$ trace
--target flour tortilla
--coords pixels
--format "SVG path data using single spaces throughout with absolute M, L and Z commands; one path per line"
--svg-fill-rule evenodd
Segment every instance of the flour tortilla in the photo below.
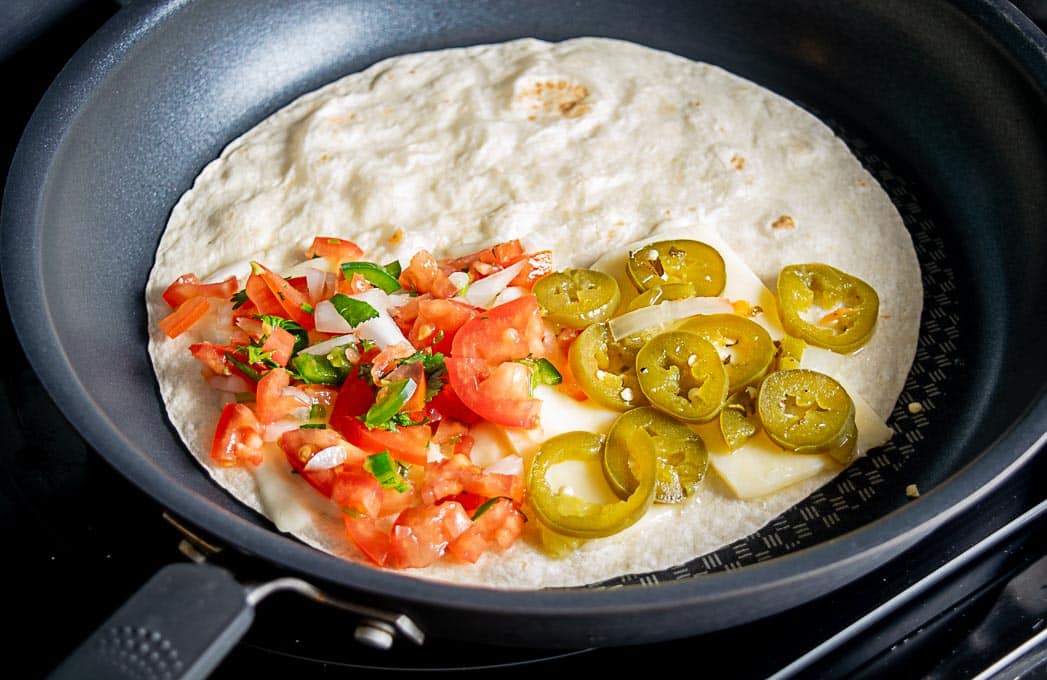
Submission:
M 622 41 L 585 38 L 554 44 L 533 40 L 408 55 L 384 61 L 296 100 L 229 145 L 202 173 L 176 206 L 162 238 L 146 292 L 150 326 L 150 351 L 169 417 L 189 449 L 222 487 L 259 512 L 279 506 L 275 494 L 301 495 L 303 508 L 275 519 L 311 546 L 352 559 L 360 557 L 344 536 L 339 512 L 317 494 L 301 493 L 276 452 L 267 458 L 265 475 L 279 479 L 265 497 L 252 471 L 214 468 L 207 453 L 223 399 L 200 378 L 198 365 L 186 349 L 195 332 L 169 341 L 155 325 L 169 311 L 159 295 L 175 277 L 190 271 L 211 279 L 245 271 L 248 260 L 258 260 L 279 271 L 296 263 L 315 234 L 355 240 L 376 261 L 407 257 L 422 247 L 442 256 L 513 238 L 554 251 L 557 267 L 588 265 L 604 252 L 655 233 L 698 225 L 716 230 L 771 289 L 782 265 L 822 261 L 863 278 L 879 292 L 882 307 L 875 338 L 847 361 L 849 382 L 884 419 L 900 392 L 915 351 L 922 299 L 918 264 L 909 235 L 886 193 L 824 124 L 791 102 L 718 68 Z M 475 565 L 443 564 L 406 573 L 481 586 L 519 588 L 573 585 L 674 566 L 754 532 L 833 477 L 830 472 L 755 502 L 735 500 L 714 477 L 683 506 L 657 506 L 641 523 L 616 536 L 590 543 L 567 559 L 552 560 L 526 539 L 505 553 L 487 555 Z

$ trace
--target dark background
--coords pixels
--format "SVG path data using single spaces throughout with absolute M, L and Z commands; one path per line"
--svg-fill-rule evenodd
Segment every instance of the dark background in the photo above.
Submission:
M 3 580 L 9 631 L 0 644 L 13 677 L 45 675 L 161 565 L 184 559 L 177 548 L 181 535 L 162 518 L 162 509 L 120 477 L 72 430 L 40 386 L 14 338 L 5 303 L 0 298 L 0 334 L 5 338 L 4 367 L 0 374 L 0 534 L 4 539 Z M 399 643 L 390 652 L 376 652 L 352 643 L 353 622 L 340 613 L 284 595 L 261 604 L 253 630 L 216 672 L 216 677 L 238 677 L 248 674 L 377 675 L 383 666 L 417 669 L 506 666 L 498 672 L 648 668 L 664 674 L 669 666 L 689 672 L 719 672 L 734 677 L 765 677 L 930 573 L 1045 497 L 1046 462 L 1042 456 L 986 501 L 869 576 L 808 605 L 742 628 L 660 645 L 568 653 L 476 647 L 432 638 L 422 650 Z M 929 596 L 890 617 L 890 625 L 869 628 L 832 655 L 830 662 L 806 669 L 811 677 L 877 677 L 891 673 L 913 678 L 933 672 L 943 677 L 970 677 L 991 655 L 1006 652 L 1014 631 L 992 629 L 989 642 L 968 636 L 994 604 L 1007 581 L 1043 553 L 1046 533 L 1041 519 L 984 557 L 965 561 L 965 578 L 947 579 Z M 0 1 L 0 67 L 7 119 L 0 129 L 0 164 L 4 177 L 21 131 L 45 89 L 79 45 L 121 7 L 117 2 L 98 0 Z M 1014 3 L 1042 26 L 1047 25 L 1047 1 L 1021 0 Z M 219 558 L 242 574 L 255 568 L 238 557 Z

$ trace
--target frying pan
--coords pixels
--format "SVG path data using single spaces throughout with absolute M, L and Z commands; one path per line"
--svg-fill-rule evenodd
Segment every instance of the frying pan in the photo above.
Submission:
M 534 2 L 264 1 L 176 0 L 135 3 L 118 14 L 75 55 L 45 96 L 23 136 L 6 186 L 2 217 L 2 275 L 18 337 L 40 378 L 66 417 L 114 467 L 182 520 L 249 556 L 348 600 L 406 613 L 420 628 L 478 642 L 551 647 L 646 643 L 738 625 L 802 603 L 867 572 L 977 501 L 1036 454 L 1047 428 L 1043 295 L 1047 288 L 1047 38 L 1004 0 L 804 2 Z M 885 184 L 907 180 L 893 195 L 914 234 L 930 244 L 921 255 L 928 296 L 917 362 L 906 388 L 939 405 L 887 449 L 884 472 L 864 460 L 845 474 L 850 484 L 894 471 L 895 486 L 870 493 L 829 532 L 716 570 L 701 562 L 588 588 L 509 592 L 432 583 L 335 559 L 279 533 L 212 483 L 182 446 L 164 413 L 147 354 L 143 290 L 161 232 L 174 203 L 225 144 L 298 95 L 394 54 L 533 36 L 554 41 L 583 34 L 622 38 L 717 64 L 801 103 L 835 125 Z M 249 621 L 240 591 L 207 567 L 191 567 L 190 592 L 177 592 L 183 570 L 147 591 L 147 603 L 216 623 L 206 644 L 137 609 L 109 634 L 141 630 L 183 644 L 184 668 L 204 673 Z M 899 489 L 917 483 L 922 497 L 908 501 Z M 234 613 L 214 614 L 231 591 Z M 893 424 L 905 426 L 905 410 L 897 409 Z

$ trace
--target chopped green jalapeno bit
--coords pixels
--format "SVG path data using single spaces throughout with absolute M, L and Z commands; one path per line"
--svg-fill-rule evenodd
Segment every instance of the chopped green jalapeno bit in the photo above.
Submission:
M 638 384 L 635 367 L 635 360 L 638 343 L 627 337 L 621 341 L 614 341 L 606 323 L 592 325 L 582 332 L 571 345 L 568 356 L 571 371 L 586 395 L 603 405 L 621 411 L 648 403 Z
M 369 409 L 363 419 L 364 424 L 370 428 L 386 427 L 394 417 L 413 395 L 418 386 L 414 380 L 407 378 L 402 380 L 395 381 L 381 387 L 376 396 L 376 401 Z
M 760 426 L 758 417 L 756 413 L 755 388 L 747 388 L 736 393 L 729 398 L 720 413 L 719 422 L 721 433 L 729 450 L 733 451 L 739 448 L 759 431 Z
M 614 278 L 602 272 L 585 269 L 570 269 L 559 272 L 553 272 L 534 283 L 533 291 L 546 318 L 563 326 L 574 328 L 585 328 L 591 324 L 606 321 L 617 310 L 621 297 L 620 289 Z
M 693 317 L 679 326 L 676 330 L 694 333 L 711 343 L 722 356 L 729 381 L 728 392 L 734 393 L 762 377 L 767 371 L 774 357 L 775 347 L 768 332 L 760 325 L 746 318 L 733 314 L 711 314 Z
M 641 292 L 657 286 L 691 283 L 697 296 L 718 296 L 723 291 L 726 281 L 726 270 L 722 256 L 712 247 L 699 241 L 680 239 L 655 242 L 644 246 L 631 253 L 626 265 L 627 275 Z
M 792 370 L 800 368 L 803 354 L 806 348 L 806 343 L 801 339 L 786 335 L 776 342 L 777 348 L 776 358 L 775 362 L 776 366 L 776 370 Z
M 801 264 L 786 267 L 778 274 L 777 289 L 782 324 L 787 332 L 811 344 L 841 353 L 850 353 L 864 345 L 872 336 L 878 317 L 878 297 L 874 289 L 862 280 L 825 264 Z
M 387 293 L 393 293 L 402 289 L 396 277 L 392 275 L 388 269 L 371 262 L 355 261 L 340 264 L 345 279 L 351 280 L 354 274 L 359 274 L 371 284 Z
M 535 359 L 525 358 L 516 361 L 531 368 L 530 381 L 530 392 L 532 396 L 534 391 L 538 385 L 557 385 L 562 383 L 562 376 L 556 368 L 548 359 L 542 358 Z
M 540 523 L 560 535 L 583 539 L 605 537 L 616 533 L 632 525 L 645 514 L 653 501 L 656 476 L 656 456 L 650 438 L 644 435 L 628 442 L 630 470 L 637 482 L 635 490 L 625 499 L 609 503 L 591 502 L 553 488 L 547 477 L 551 468 L 560 463 L 571 461 L 601 463 L 605 437 L 593 433 L 575 431 L 562 434 L 545 441 L 535 455 L 528 473 L 528 498 Z
M 846 434 L 854 424 L 855 410 L 853 402 L 842 386 L 831 377 L 811 370 L 798 369 L 771 373 L 761 385 L 757 401 L 757 411 L 764 429 L 772 440 L 784 448 L 800 453 L 826 453 L 840 447 Z
M 843 465 L 847 465 L 855 460 L 857 452 L 857 438 L 858 434 L 856 424 L 853 417 L 833 446 L 824 452 Z
M 692 333 L 673 331 L 656 335 L 642 347 L 636 356 L 637 377 L 641 389 L 652 405 L 687 422 L 706 422 L 718 414 L 728 395 L 728 382 L 727 373 L 717 350 L 711 343 Z
M 348 375 L 351 367 L 343 367 L 336 364 L 331 357 L 337 355 L 333 352 L 327 356 L 323 356 L 307 353 L 301 353 L 292 358 L 290 363 L 296 377 L 307 383 L 319 384 L 340 385 Z
M 409 484 L 401 477 L 398 467 L 387 450 L 367 457 L 363 467 L 378 480 L 383 489 L 393 489 L 402 493 L 410 490 Z
M 684 299 L 696 296 L 695 285 L 689 283 L 671 283 L 652 287 L 631 300 L 628 305 L 627 311 L 633 311 L 643 307 L 655 305 L 665 301 Z
M 636 489 L 637 481 L 630 468 L 631 451 L 629 447 L 644 438 L 648 439 L 656 455 L 656 474 L 655 501 L 662 503 L 679 503 L 694 492 L 705 475 L 709 460 L 705 444 L 701 437 L 689 427 L 651 407 L 639 407 L 623 414 L 616 419 L 607 436 L 603 461 L 605 476 L 613 491 L 624 500 Z

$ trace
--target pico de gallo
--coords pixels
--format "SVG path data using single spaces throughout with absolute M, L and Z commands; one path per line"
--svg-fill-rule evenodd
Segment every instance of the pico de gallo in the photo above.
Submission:
M 878 313 L 875 292 L 860 280 L 823 265 L 797 265 L 783 270 L 778 295 L 788 335 L 775 342 L 753 318 L 761 310 L 720 297 L 726 276 L 722 257 L 706 243 L 679 240 L 655 242 L 628 254 L 627 275 L 637 291 L 626 301 L 615 277 L 588 268 L 553 271 L 550 251 L 528 252 L 517 239 L 456 258 L 438 259 L 422 249 L 407 264 L 371 262 L 356 244 L 340 238 L 318 236 L 291 275 L 279 274 L 256 261 L 243 284 L 235 277 L 204 284 L 192 272 L 178 277 L 162 294 L 173 311 L 158 324 L 172 339 L 210 318 L 225 339 L 188 345 L 210 386 L 228 394 L 213 437 L 210 458 L 219 466 L 259 466 L 266 447 L 278 446 L 293 471 L 342 510 L 347 537 L 373 564 L 395 568 L 424 567 L 444 558 L 475 563 L 485 552 L 505 550 L 522 535 L 529 515 L 537 520 L 548 548 L 617 533 L 636 522 L 653 503 L 677 503 L 694 493 L 709 467 L 706 445 L 691 425 L 718 420 L 724 441 L 734 451 L 761 429 L 786 451 L 829 455 L 846 464 L 855 453 L 855 405 L 835 379 L 798 367 L 805 343 L 851 352 L 870 337 Z M 541 404 L 534 391 L 550 384 L 572 398 L 622 413 L 606 433 L 568 432 L 545 441 L 525 466 L 522 457 L 511 454 L 483 468 L 472 459 L 474 429 L 485 423 L 526 431 L 540 426 Z M 595 462 L 619 502 L 587 501 L 550 482 L 550 469 L 565 461 Z

